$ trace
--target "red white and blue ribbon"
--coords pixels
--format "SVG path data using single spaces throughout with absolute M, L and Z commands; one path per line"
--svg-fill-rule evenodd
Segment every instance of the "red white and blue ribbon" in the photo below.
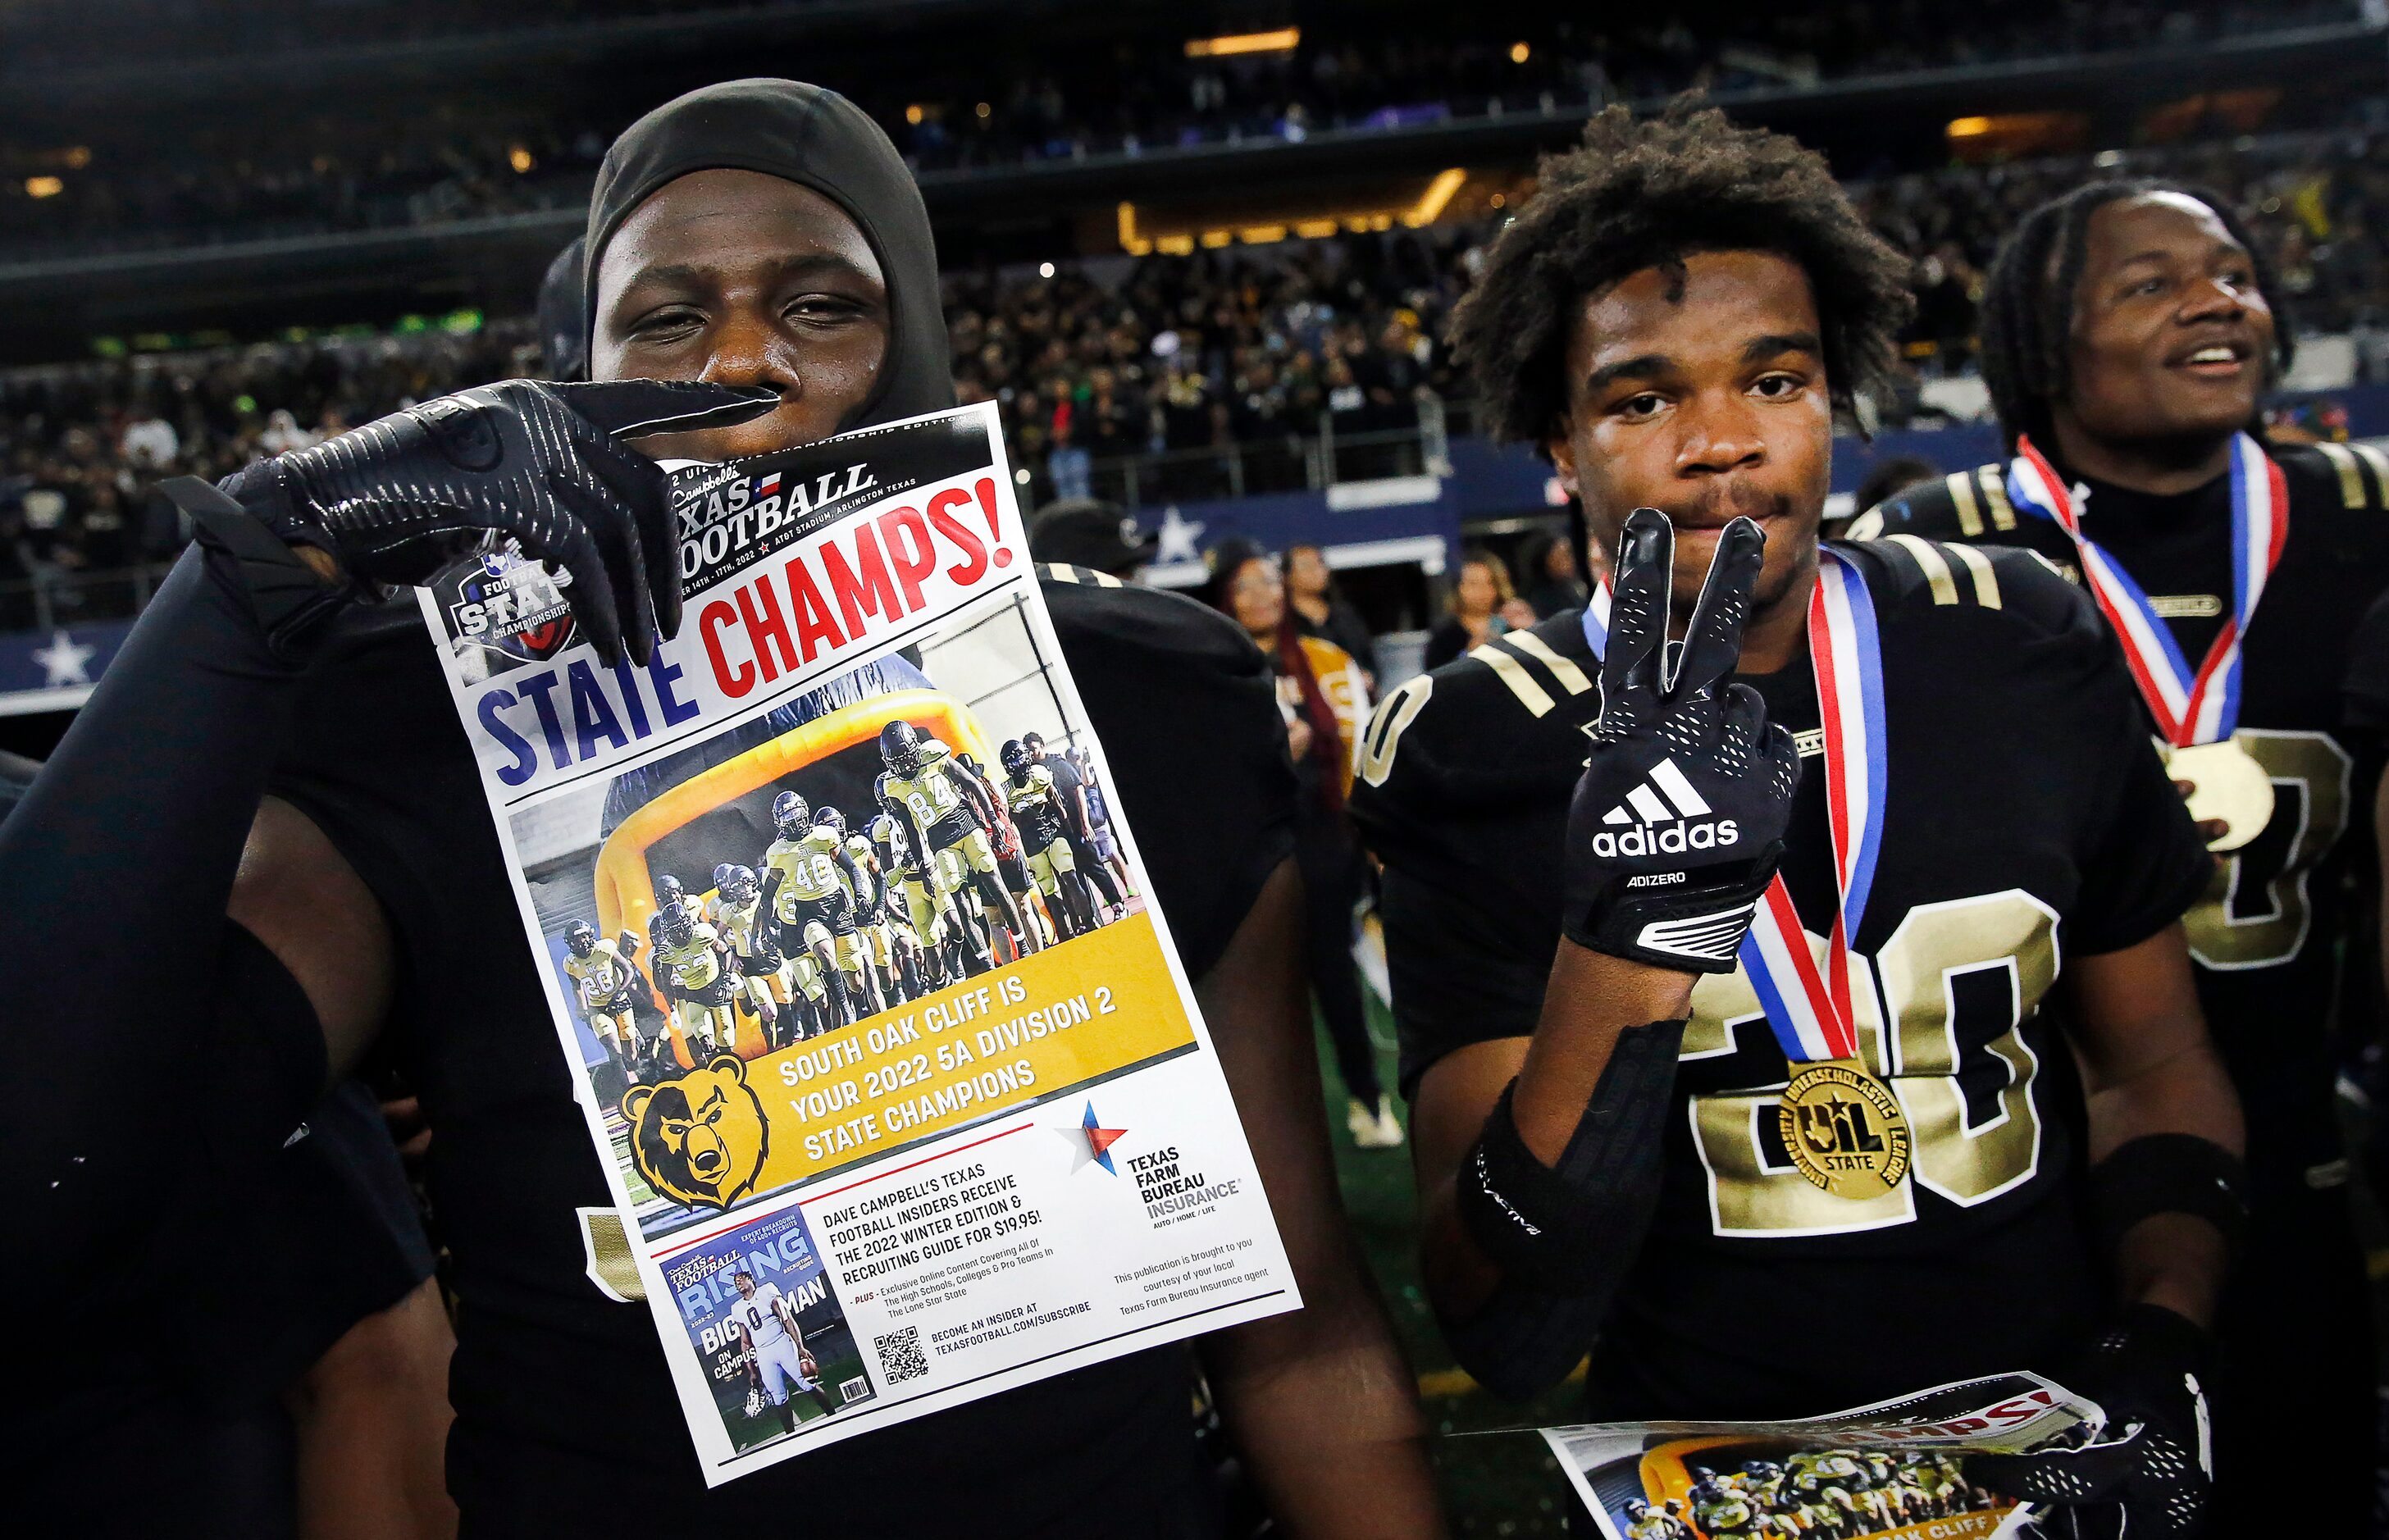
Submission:
M 2234 606 L 2194 674 L 2171 632 L 2139 585 L 2114 558 L 2085 535 L 2072 496 L 2058 475 L 2029 439 L 2021 436 L 2006 478 L 2012 503 L 2063 528 L 2076 544 L 2086 583 L 2117 636 L 2129 668 L 2165 743 L 2178 747 L 2229 739 L 2236 728 L 2241 698 L 2242 642 L 2287 537 L 2288 500 L 2284 475 L 2252 437 L 2242 432 L 2232 440 L 2230 471 Z
M 1821 967 L 1811 950 L 1784 880 L 1779 872 L 1761 898 L 1739 956 L 1787 1059 L 1795 1063 L 1859 1059 L 1854 997 L 1860 984 L 1851 948 L 1868 904 L 1879 855 L 1888 771 L 1880 641 L 1874 606 L 1862 575 L 1847 557 L 1827 548 L 1808 603 L 1807 630 L 1823 730 L 1827 803 L 1838 901 Z M 1605 649 L 1610 614 L 1610 587 L 1605 576 L 1584 614 L 1584 633 L 1596 658 Z

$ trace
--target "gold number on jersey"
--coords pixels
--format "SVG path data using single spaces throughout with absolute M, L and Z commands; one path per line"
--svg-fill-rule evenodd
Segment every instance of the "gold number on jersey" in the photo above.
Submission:
M 2297 954 L 2311 928 L 2307 877 L 2346 828 L 2350 794 L 2351 758 L 2329 736 L 2317 732 L 2243 729 L 2233 739 L 2262 766 L 2277 789 L 2273 818 L 2254 842 L 2223 858 L 2200 901 L 2184 919 L 2190 948 L 2200 963 L 2219 970 L 2253 969 L 2284 962 Z
M 1860 1056 L 1896 1092 L 1911 1126 L 1915 1162 L 1910 1178 L 1961 1207 L 1985 1202 L 2029 1179 L 2038 1169 L 2042 1130 L 2032 1089 L 2039 1063 L 2023 1038 L 2022 1026 L 2054 981 L 2059 969 L 2054 914 L 2027 893 L 2012 891 L 1913 908 L 1872 961 L 1892 1019 L 1888 1040 L 1871 993 L 1861 988 L 1854 1000 Z M 1804 1178 L 1777 1145 L 1778 1088 L 1693 1098 L 1692 1132 L 1708 1176 L 1713 1231 L 1720 1235 L 1780 1237 L 1852 1232 L 1911 1222 L 1915 1206 L 1909 1188 L 1861 1203 L 1831 1196 Z M 1734 1052 L 1737 1034 L 1767 1032 L 1757 996 L 1745 973 L 1705 976 L 1694 988 L 1681 1057 L 1705 1058 Z M 2004 1018 L 1978 1050 L 1999 1066 L 1996 1105 L 1977 1117 L 1969 1107 L 1960 1076 L 1987 1077 L 1961 1053 L 1965 1037 L 1984 1038 L 1984 1024 L 1959 1021 L 1960 978 L 1989 974 L 2006 984 L 2001 1004 L 1984 1003 L 2002 992 L 1967 986 L 1968 1010 L 1998 1010 Z M 1809 935 L 1810 949 L 1822 960 L 1824 941 Z
M 1400 736 L 1418 715 L 1432 693 L 1433 676 L 1421 673 L 1386 695 L 1363 732 L 1356 772 L 1360 779 L 1372 786 L 1382 786 L 1390 773 Z

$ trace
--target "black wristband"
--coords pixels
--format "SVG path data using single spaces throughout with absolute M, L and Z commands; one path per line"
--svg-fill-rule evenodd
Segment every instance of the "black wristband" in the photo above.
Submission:
M 2222 1233 L 2228 1252 L 2236 1252 L 2245 1231 L 2249 1208 L 2247 1168 L 2242 1159 L 2206 1139 L 2182 1132 L 2145 1135 L 2122 1145 L 2090 1170 L 2091 1203 L 2104 1256 L 2114 1257 L 2126 1233 L 2140 1221 L 2157 1214 L 2178 1213 L 2208 1220 Z
M 263 518 L 218 488 L 193 477 L 177 477 L 160 483 L 159 490 L 191 518 L 199 544 L 229 560 L 273 652 L 286 662 L 304 663 L 328 623 L 361 596 L 356 591 L 326 582 L 302 561 Z
M 1629 1028 L 1621 1034 L 1581 1119 L 1555 1168 L 1544 1165 L 1526 1145 L 1514 1119 L 1514 1079 L 1502 1092 L 1456 1178 L 1455 1199 L 1461 1219 L 1479 1246 L 1508 1278 L 1534 1289 L 1559 1294 L 1605 1293 L 1622 1276 L 1656 1203 L 1662 1173 L 1665 1124 L 1672 1106 L 1675 1067 L 1685 1023 L 1675 1019 Z

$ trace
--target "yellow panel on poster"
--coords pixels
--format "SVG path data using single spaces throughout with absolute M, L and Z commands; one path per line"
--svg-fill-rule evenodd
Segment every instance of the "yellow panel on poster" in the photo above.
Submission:
M 728 1055 L 672 1084 L 689 1088 L 688 1103 L 700 1105 L 721 1076 L 742 1077 L 754 1101 L 720 1087 L 760 1114 L 761 1139 L 730 1139 L 722 1153 L 735 1169 L 691 1192 L 685 1184 L 670 1183 L 669 1194 L 715 1206 L 774 1190 L 854 1162 L 1073 1088 L 1191 1046 L 1195 1039 L 1160 951 L 1161 942 L 1149 916 L 1141 912 L 925 998 L 740 1066 Z M 645 1124 L 626 1098 L 625 1112 L 636 1125 Z

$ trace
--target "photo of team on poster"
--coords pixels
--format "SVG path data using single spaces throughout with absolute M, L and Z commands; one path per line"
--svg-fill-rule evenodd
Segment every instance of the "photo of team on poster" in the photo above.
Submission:
M 559 989 L 602 1059 L 590 1066 L 651 1233 L 758 1195 L 771 1133 L 753 1062 L 851 1033 L 1007 966 L 1092 934 L 1143 908 L 1112 821 L 1101 774 L 1052 684 L 1016 604 L 941 631 L 914 648 L 843 672 L 695 749 L 624 771 L 580 806 L 597 842 L 576 852 L 540 889 L 551 904 L 575 911 L 547 931 Z
M 1817 1419 L 1776 1423 L 1596 1424 L 1542 1430 L 1542 1436 L 1607 1540 L 1989 1540 L 1995 1535 L 2025 1540 L 2043 1534 L 2031 1507 L 1994 1493 L 1969 1478 L 1964 1458 L 1973 1452 L 2013 1452 L 2080 1445 L 2096 1435 L 2103 1420 L 2097 1406 L 2035 1374 L 2016 1373 L 1936 1386 L 1889 1402 Z
M 732 1050 L 745 1029 L 767 1048 L 782 1048 L 864 1019 L 1105 924 L 1125 913 L 1133 891 L 1085 751 L 1054 752 L 1036 731 L 1003 742 L 998 775 L 929 732 L 899 719 L 882 728 L 876 745 L 883 765 L 866 814 L 783 789 L 771 799 L 772 841 L 750 863 L 717 862 L 702 892 L 674 873 L 659 874 L 645 941 L 632 930 L 606 939 L 584 919 L 569 924 L 563 937 L 576 1007 L 630 1084 L 664 1077 L 694 1052 Z M 637 1008 L 643 986 L 667 1003 L 643 1036 Z
M 1678 1479 L 1620 1500 L 1616 1515 L 1625 1540 L 1755 1540 L 1761 1536 L 1813 1536 L 1820 1540 L 1853 1540 L 1925 1533 L 1920 1526 L 1969 1515 L 1983 1515 L 1979 1526 L 1948 1525 L 1936 1532 L 1951 1537 L 1990 1534 L 2012 1504 L 1966 1482 L 1959 1457 L 1948 1451 L 1891 1451 L 1859 1448 L 1782 1449 L 1770 1444 L 1736 1459 L 1739 1450 L 1709 1441 L 1691 1441 L 1691 1447 L 1654 1450 L 1660 1463 L 1673 1467 Z

